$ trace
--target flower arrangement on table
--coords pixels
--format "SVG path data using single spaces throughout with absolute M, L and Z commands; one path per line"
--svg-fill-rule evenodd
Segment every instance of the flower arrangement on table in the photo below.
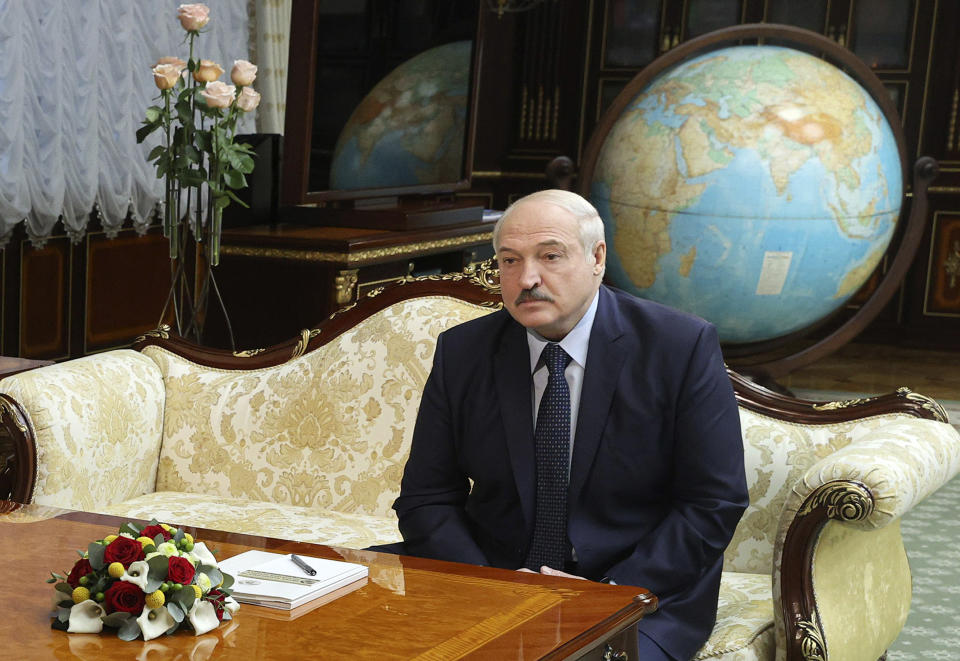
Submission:
M 145 641 L 174 632 L 186 621 L 197 636 L 217 628 L 222 620 L 230 620 L 240 605 L 231 597 L 233 577 L 220 571 L 213 553 L 184 530 L 154 521 L 145 526 L 129 522 L 120 527 L 119 532 L 92 542 L 66 575 L 52 572 L 48 583 L 55 583 L 56 595 L 52 627 L 72 633 L 100 633 L 104 626 L 117 629 L 117 636 L 124 640 L 133 640 L 142 635 Z
M 195 56 L 195 42 L 210 19 L 210 8 L 201 3 L 179 5 L 177 15 L 189 45 L 188 60 L 173 56 L 163 57 L 151 68 L 155 84 L 160 91 L 159 104 L 148 107 L 143 125 L 135 133 L 138 144 L 159 129 L 164 139 L 148 154 L 148 160 L 155 165 L 157 177 L 165 180 L 163 231 L 169 242 L 169 257 L 174 261 L 171 295 L 178 332 L 199 342 L 202 336 L 210 287 L 220 297 L 210 268 L 219 264 L 222 212 L 232 201 L 248 207 L 234 192 L 247 186 L 246 176 L 254 170 L 254 152 L 248 144 L 234 142 L 239 116 L 257 109 L 262 96 L 251 87 L 258 68 L 247 60 L 236 60 L 230 72 L 231 84 L 218 80 L 225 70 L 216 62 Z M 200 291 L 194 296 L 186 264 L 190 259 L 187 253 L 188 229 L 192 231 L 199 253 L 204 256 L 206 267 Z

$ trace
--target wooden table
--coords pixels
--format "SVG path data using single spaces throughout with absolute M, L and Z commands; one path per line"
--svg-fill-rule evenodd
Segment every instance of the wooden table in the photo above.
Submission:
M 602 658 L 607 641 L 613 641 L 613 654 L 635 640 L 635 623 L 656 607 L 656 598 L 642 589 L 362 551 L 185 527 L 223 559 L 252 548 L 347 560 L 367 565 L 371 571 L 367 585 L 326 604 L 292 614 L 243 604 L 234 620 L 199 638 L 186 630 L 149 641 L 123 642 L 110 630 L 103 634 L 70 634 L 50 628 L 52 586 L 45 583 L 50 571 L 68 572 L 77 558 L 76 550 L 114 531 L 125 520 L 115 517 L 0 501 L 0 633 L 4 658 L 159 659 L 436 659 L 531 659 Z

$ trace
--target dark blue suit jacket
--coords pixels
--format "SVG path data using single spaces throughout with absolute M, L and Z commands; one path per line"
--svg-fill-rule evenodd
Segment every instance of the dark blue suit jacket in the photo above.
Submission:
M 568 534 L 578 557 L 577 574 L 590 579 L 611 578 L 617 583 L 646 587 L 660 598 L 660 611 L 644 619 L 639 628 L 677 659 L 690 658 L 707 639 L 715 621 L 722 555 L 748 502 L 737 406 L 713 326 L 697 318 L 602 286 L 590 340 L 573 450 L 568 497 Z M 522 566 L 532 537 L 535 489 L 531 379 L 525 330 L 503 310 L 448 330 L 439 337 L 432 371 L 425 388 L 396 508 L 407 554 L 514 569 Z

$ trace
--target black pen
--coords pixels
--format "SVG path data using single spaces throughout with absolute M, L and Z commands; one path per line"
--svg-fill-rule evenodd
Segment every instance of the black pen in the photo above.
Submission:
M 311 576 L 316 575 L 317 571 L 308 565 L 308 564 L 295 554 L 291 554 L 291 560 L 301 569 L 307 574 Z

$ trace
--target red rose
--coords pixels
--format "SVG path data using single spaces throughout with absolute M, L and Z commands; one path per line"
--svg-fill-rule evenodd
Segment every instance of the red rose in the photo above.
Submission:
M 77 561 L 67 577 L 66 581 L 72 588 L 76 588 L 80 583 L 80 578 L 87 575 L 93 571 L 88 559 L 82 558 Z
M 104 559 L 107 564 L 114 562 L 121 562 L 126 569 L 132 562 L 143 560 L 145 556 L 141 543 L 127 537 L 119 536 L 105 548 Z
M 146 527 L 142 530 L 141 535 L 150 538 L 151 540 L 155 539 L 156 535 L 160 534 L 165 541 L 172 539 L 172 535 L 165 529 L 158 525 L 152 525 Z
M 225 601 L 227 595 L 218 589 L 214 588 L 208 593 L 207 598 L 214 606 L 218 620 L 222 621 L 223 617 Z
M 186 585 L 191 583 L 195 574 L 195 569 L 188 559 L 183 557 L 173 556 L 168 559 L 168 573 L 167 577 L 169 581 Z
M 121 611 L 139 615 L 143 610 L 145 599 L 145 593 L 134 583 L 117 580 L 104 592 L 104 606 L 107 612 Z

